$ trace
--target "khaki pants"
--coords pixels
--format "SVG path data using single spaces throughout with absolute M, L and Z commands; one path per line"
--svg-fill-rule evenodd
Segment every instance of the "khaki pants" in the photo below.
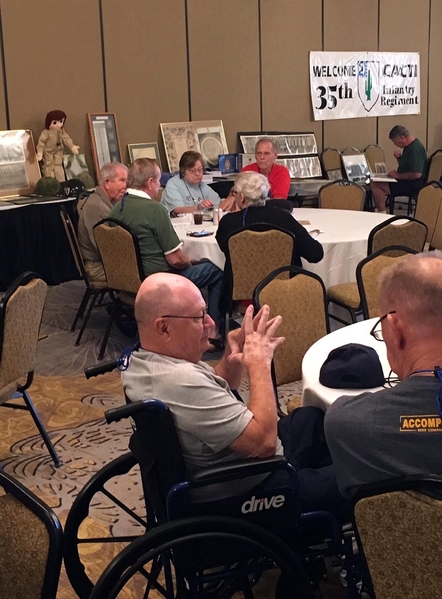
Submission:
M 85 260 L 84 263 L 86 272 L 91 282 L 99 282 L 106 283 L 106 278 L 102 262 L 98 261 Z

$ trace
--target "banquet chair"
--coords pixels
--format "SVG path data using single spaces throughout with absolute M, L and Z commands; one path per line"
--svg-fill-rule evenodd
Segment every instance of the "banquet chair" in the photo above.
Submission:
M 358 184 L 342 179 L 332 182 L 322 187 L 319 192 L 319 208 L 328 209 L 355 210 L 360 211 L 363 209 L 365 198 L 365 190 Z
M 371 173 L 386 173 L 385 154 L 383 148 L 376 144 L 370 144 L 364 149 L 364 153 L 368 163 Z
M 428 171 L 426 179 L 429 183 L 433 181 L 438 182 L 442 179 L 442 149 L 438 149 L 430 155 L 429 160 Z
M 330 332 L 328 318 L 325 287 L 320 277 L 302 268 L 294 266 L 287 266 L 278 269 L 269 274 L 255 289 L 253 296 L 255 311 L 259 310 L 263 304 L 268 304 L 270 308 L 270 316 L 282 315 L 282 322 L 278 330 L 278 335 L 285 337 L 285 342 L 277 348 L 274 354 L 273 365 L 274 384 L 277 386 L 300 380 L 302 376 L 301 364 L 306 351 L 317 341 Z M 277 278 L 279 273 L 288 272 L 292 278 L 288 279 Z
M 423 251 L 427 234 L 427 228 L 425 224 L 411 217 L 401 216 L 395 216 L 380 224 L 371 231 L 368 238 L 367 249 L 367 257 L 388 246 L 405 246 L 410 249 L 417 251 Z M 357 284 L 356 282 L 349 282 L 328 287 L 327 294 L 328 303 L 333 303 L 348 311 L 350 315 L 350 322 L 341 317 L 331 313 L 329 317 L 344 324 L 356 323 L 358 315 L 362 314 L 362 303 Z M 396 225 L 392 223 L 400 221 L 408 221 L 401 225 Z M 399 250 L 391 254 L 403 255 L 403 251 Z
M 398 245 L 407 247 L 419 252 L 423 251 L 427 237 L 428 229 L 425 223 L 411 217 L 403 216 L 394 216 L 373 228 L 369 234 L 367 246 L 367 255 L 370 255 L 388 246 Z M 403 220 L 404 224 L 394 224 Z
M 436 225 L 439 221 L 439 215 L 442 202 L 442 186 L 440 182 L 436 181 L 431 181 L 420 190 L 418 197 L 415 218 L 426 224 L 428 231 L 426 240 L 430 245 L 439 249 L 442 248 L 442 219 L 439 226 Z M 433 244 L 433 236 L 435 241 L 437 245 Z
M 10 475 L 0 470 L 0 487 L 5 494 L 0 495 L 0 523 L 2 531 L 0 537 L 0 597 L 11 599 L 52 599 L 56 598 L 63 553 L 63 535 L 61 525 L 56 515 L 45 503 Z
M 47 289 L 47 284 L 34 273 L 26 272 L 18 277 L 7 290 L 0 301 L 0 406 L 29 411 L 40 434 L 56 466 L 60 466 L 61 462 L 45 428 L 37 412 L 29 395 L 28 390 L 33 381 L 36 358 L 38 336 L 43 313 Z M 26 405 L 18 403 L 8 401 L 15 394 L 20 395 Z
M 87 307 L 86 317 L 85 316 L 79 333 L 75 342 L 76 347 L 79 345 L 93 308 L 97 306 L 101 308 L 104 294 L 108 291 L 107 283 L 90 280 L 85 269 L 83 258 L 80 249 L 76 232 L 71 219 L 64 205 L 60 206 L 60 214 L 74 260 L 77 269 L 86 286 L 82 299 L 71 327 L 71 331 L 74 332 L 79 319 L 83 317 Z
M 103 265 L 109 289 L 118 295 L 112 295 L 113 303 L 106 330 L 99 353 L 99 360 L 103 358 L 109 336 L 117 311 L 133 307 L 138 290 L 145 277 L 142 264 L 138 239 L 130 228 L 117 220 L 107 217 L 95 225 L 93 229 L 94 236 Z
M 344 155 L 350 155 L 350 156 L 354 155 L 363 154 L 359 149 L 353 146 L 347 146 L 342 152 L 341 154 Z
M 322 151 L 321 156 L 321 161 L 323 169 L 327 176 L 328 180 L 338 180 L 342 179 L 344 175 L 342 167 L 342 163 L 341 154 L 337 149 L 331 147 L 327 147 Z
M 269 273 L 282 266 L 290 265 L 294 256 L 295 246 L 295 238 L 293 234 L 276 226 L 265 223 L 256 223 L 242 228 L 230 234 L 227 240 L 226 264 L 223 277 L 221 296 L 222 300 L 221 307 L 226 314 L 226 335 L 229 329 L 229 319 L 236 303 L 247 301 L 252 302 L 254 289 Z M 288 278 L 289 272 L 282 272 L 280 278 Z
M 399 260 L 403 259 L 407 254 L 415 254 L 419 252 L 404 246 L 388 246 L 365 258 L 359 263 L 356 269 L 356 277 L 358 289 L 361 300 L 362 315 L 365 320 L 379 316 L 379 277 L 382 271 L 388 266 Z
M 360 554 L 365 565 L 366 583 L 370 596 L 379 599 L 427 598 L 440 597 L 440 561 L 442 557 L 442 530 L 440 525 L 442 514 L 442 478 L 434 475 L 416 475 L 368 484 L 360 488 L 354 498 L 353 523 Z

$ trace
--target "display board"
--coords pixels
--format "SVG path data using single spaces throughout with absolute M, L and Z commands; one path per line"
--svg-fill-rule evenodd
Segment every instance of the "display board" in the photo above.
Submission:
M 28 130 L 0 131 L 0 199 L 8 199 L 23 195 L 33 194 L 37 181 L 42 177 L 36 155 L 32 132 Z
M 87 114 L 92 154 L 97 181 L 99 178 L 99 172 L 104 164 L 112 162 L 121 162 L 121 153 L 117 127 L 116 116 L 114 113 L 89 113 Z

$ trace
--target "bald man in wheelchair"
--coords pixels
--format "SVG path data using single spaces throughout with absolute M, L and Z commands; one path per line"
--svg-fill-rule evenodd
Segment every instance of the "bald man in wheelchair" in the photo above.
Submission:
M 167 404 L 172 413 L 189 475 L 203 469 L 250 457 L 263 458 L 283 454 L 297 470 L 302 511 L 324 509 L 343 517 L 347 504 L 339 493 L 323 430 L 323 412 L 313 407 L 299 408 L 279 421 L 271 374 L 271 364 L 275 349 L 285 341 L 276 335 L 282 317 L 269 318 L 269 307 L 265 305 L 254 317 L 252 305 L 248 307 L 241 327 L 228 333 L 224 355 L 215 367 L 203 362 L 202 356 L 209 346 L 209 340 L 215 325 L 207 311 L 205 302 L 198 288 L 189 279 L 168 273 L 157 273 L 148 277 L 140 287 L 135 304 L 135 312 L 140 338 L 140 347 L 132 352 L 128 369 L 122 372 L 123 389 L 132 402 L 153 397 Z M 262 474 L 220 484 L 215 491 L 213 486 L 201 489 L 200 501 L 212 499 L 215 492 L 217 499 L 240 495 L 254 489 L 269 489 L 281 487 L 289 473 L 280 471 L 269 474 Z M 245 371 L 248 375 L 250 390 L 247 406 L 236 393 Z

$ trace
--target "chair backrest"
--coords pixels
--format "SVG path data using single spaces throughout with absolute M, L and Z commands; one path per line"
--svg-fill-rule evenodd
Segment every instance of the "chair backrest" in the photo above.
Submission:
M 232 233 L 228 238 L 227 242 L 228 250 L 226 258 L 230 266 L 225 272 L 229 271 L 231 266 L 232 280 L 232 301 L 252 300 L 254 289 L 269 273 L 282 266 L 287 266 L 291 264 L 295 245 L 295 238 L 293 234 L 278 227 L 264 223 L 255 223 Z M 282 273 L 281 277 L 288 278 L 288 273 Z
M 363 208 L 365 197 L 365 190 L 359 185 L 346 180 L 340 179 L 341 180 L 334 181 L 322 187 L 319 192 L 319 208 L 349 210 L 362 210 Z
M 0 557 L 0 596 L 9 599 L 21 599 L 25 597 L 36 599 L 55 599 L 57 591 L 63 553 L 62 530 L 59 520 L 50 508 L 26 488 L 7 474 L 0 470 L 0 485 L 7 494 L 0 496 L 0 520 L 1 524 Z
M 426 224 L 416 219 L 406 216 L 395 216 L 374 227 L 370 233 L 368 238 L 367 255 L 370 255 L 388 246 L 404 246 L 419 252 L 423 251 L 427 237 L 428 231 Z M 390 253 L 391 256 L 403 254 L 397 253 Z M 402 221 L 402 224 L 394 224 Z
M 342 165 L 341 154 L 337 149 L 330 147 L 326 147 L 323 151 L 321 155 L 321 160 L 323 168 L 327 175 L 328 179 L 333 180 L 342 179 L 343 175 Z
M 12 284 L 0 300 L 0 404 L 8 399 L 18 389 L 18 379 L 28 376 L 34 371 L 35 366 L 38 337 L 45 301 L 47 290 L 47 285 L 36 273 L 26 272 L 18 277 Z
M 361 489 L 355 499 L 354 514 L 354 528 L 362 556 L 368 568 L 376 599 L 401 599 L 415 597 L 438 597 L 440 594 L 442 546 L 442 529 L 440 525 L 442 514 L 442 482 L 434 477 L 412 477 L 413 480 L 401 479 L 397 482 L 393 480 Z M 420 492 L 422 488 L 441 498 L 436 499 Z
M 369 256 L 362 260 L 358 265 L 356 269 L 356 278 L 361 301 L 362 310 L 364 319 L 367 319 L 379 316 L 379 277 L 383 269 L 397 261 L 405 258 L 407 254 L 416 254 L 416 251 L 404 246 L 388 246 Z M 390 255 L 392 251 L 395 252 L 395 256 Z
M 379 173 L 386 172 L 385 155 L 384 150 L 379 145 L 375 144 L 370 144 L 365 148 L 364 153 L 372 173 Z
M 136 294 L 141 284 L 145 277 L 144 276 L 139 245 L 138 240 L 134 233 L 125 225 L 117 220 L 110 218 L 106 218 L 95 225 L 93 229 L 94 236 L 102 261 L 107 281 L 108 287 L 115 290 L 122 291 L 132 294 Z
M 87 285 L 90 283 L 84 266 L 84 262 L 81 253 L 76 232 L 71 219 L 63 203 L 60 208 L 60 215 L 68 240 L 77 270 Z
M 428 174 L 426 178 L 428 182 L 436 181 L 437 182 L 442 179 L 442 149 L 438 149 L 429 157 L 428 166 Z
M 303 358 L 307 350 L 317 341 L 329 332 L 326 295 L 325 287 L 320 277 L 299 267 L 293 266 L 278 269 L 268 275 L 256 288 L 253 295 L 254 303 L 256 311 L 264 304 L 269 304 L 271 317 L 278 315 L 282 315 L 282 321 L 277 334 L 285 337 L 285 342 L 275 350 L 274 363 L 276 383 L 278 385 L 300 380 L 302 376 L 301 367 Z M 292 278 L 284 280 L 277 278 L 283 272 L 291 273 Z
M 364 153 L 362 152 L 358 149 L 355 147 L 351 146 L 348 146 L 342 151 L 342 155 L 356 155 Z
M 426 224 L 428 230 L 427 235 L 427 240 L 431 245 L 440 249 L 442 246 L 442 219 L 436 234 L 436 224 L 439 219 L 439 215 L 442 202 L 442 187 L 440 183 L 435 181 L 431 181 L 422 188 L 418 195 L 415 218 Z M 432 237 L 436 237 L 436 243 L 439 245 L 434 245 Z

